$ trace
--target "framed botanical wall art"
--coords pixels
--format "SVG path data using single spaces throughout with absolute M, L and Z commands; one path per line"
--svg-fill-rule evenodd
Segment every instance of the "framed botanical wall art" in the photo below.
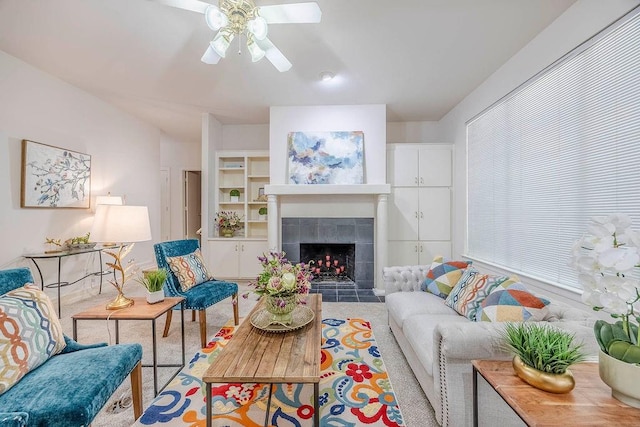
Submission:
M 364 179 L 363 152 L 364 135 L 362 131 L 336 131 L 332 132 L 289 132 L 288 137 L 288 175 L 290 184 L 363 184 Z
M 90 208 L 91 156 L 86 154 L 23 139 L 22 147 L 21 208 Z

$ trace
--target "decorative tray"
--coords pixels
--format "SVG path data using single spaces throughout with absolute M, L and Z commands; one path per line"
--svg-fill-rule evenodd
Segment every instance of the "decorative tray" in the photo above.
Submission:
M 292 313 L 292 323 L 289 325 L 285 325 L 278 323 L 272 323 L 271 318 L 271 314 L 264 309 L 258 310 L 251 316 L 250 321 L 252 325 L 258 329 L 269 332 L 274 332 L 279 333 L 292 331 L 303 327 L 309 323 L 314 319 L 315 315 L 311 308 L 298 304 Z
M 77 250 L 90 249 L 95 247 L 97 243 L 93 242 L 89 243 L 85 243 L 69 244 L 65 245 L 65 248 L 70 251 Z

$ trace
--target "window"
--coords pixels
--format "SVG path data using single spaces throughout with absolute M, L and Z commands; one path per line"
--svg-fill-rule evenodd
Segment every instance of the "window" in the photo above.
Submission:
M 468 188 L 467 253 L 471 258 L 491 263 L 562 287 L 579 288 L 576 274 L 568 265 L 572 243 L 586 231 L 587 221 L 591 216 L 622 212 L 632 216 L 635 230 L 640 229 L 640 14 L 635 10 L 620 21 L 540 73 L 467 124 Z

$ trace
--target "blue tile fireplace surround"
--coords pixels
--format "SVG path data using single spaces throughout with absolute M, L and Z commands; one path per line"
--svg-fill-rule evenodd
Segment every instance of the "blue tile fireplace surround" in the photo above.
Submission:
M 355 244 L 355 262 L 353 279 L 356 289 L 372 289 L 374 285 L 374 218 L 294 218 L 282 218 L 282 248 L 287 254 L 288 259 L 295 262 L 300 262 L 300 244 Z

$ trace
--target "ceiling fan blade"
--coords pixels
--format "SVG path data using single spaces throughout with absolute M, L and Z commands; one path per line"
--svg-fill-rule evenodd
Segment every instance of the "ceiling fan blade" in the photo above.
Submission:
M 209 45 L 207 49 L 201 59 L 202 62 L 208 64 L 213 65 L 218 63 L 221 58 L 210 45 Z
M 151 0 L 158 3 L 173 7 L 204 14 L 207 8 L 211 4 L 198 0 Z
M 264 6 L 259 7 L 259 13 L 269 24 L 288 23 L 319 23 L 322 15 L 320 8 L 316 2 L 310 2 L 306 3 L 298 3 L 278 5 Z
M 264 39 L 255 41 L 261 49 L 265 51 L 265 55 L 268 60 L 273 64 L 278 71 L 283 72 L 287 71 L 293 66 L 289 61 L 275 45 L 267 38 Z

